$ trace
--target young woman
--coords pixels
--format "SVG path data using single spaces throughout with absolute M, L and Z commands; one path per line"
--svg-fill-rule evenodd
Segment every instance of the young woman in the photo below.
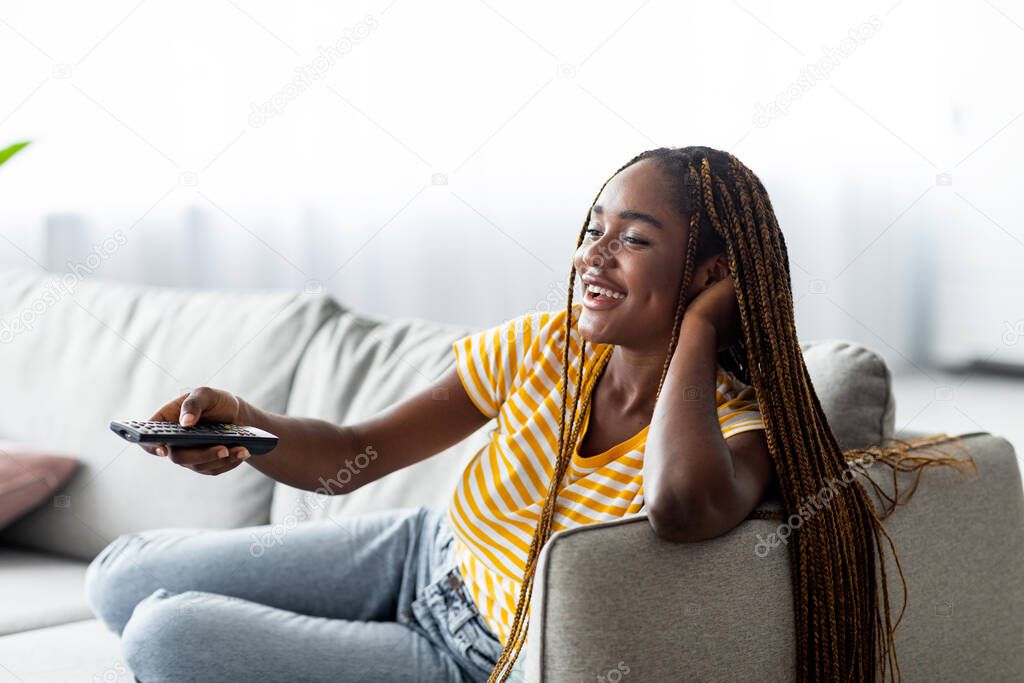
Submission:
M 119 537 L 90 566 L 86 585 L 92 608 L 122 639 L 126 660 L 140 681 L 244 680 L 256 675 L 268 680 L 478 681 L 521 679 L 534 570 L 540 551 L 553 531 L 645 511 L 655 534 L 670 541 L 694 541 L 722 535 L 750 516 L 766 494 L 775 493 L 789 515 L 864 450 L 841 454 L 809 380 L 795 332 L 786 246 L 760 179 L 730 154 L 705 147 L 651 149 L 630 160 L 605 183 L 588 212 L 573 259 L 565 311 L 529 313 L 454 342 L 455 364 L 434 385 L 361 423 L 344 425 L 268 413 L 227 392 L 204 387 L 172 400 L 149 418 L 192 425 L 201 419 L 255 425 L 279 435 L 278 448 L 250 461 L 244 449 L 150 450 L 207 476 L 221 474 L 246 462 L 278 481 L 312 491 L 334 477 L 344 462 L 372 448 L 376 457 L 338 493 L 342 494 L 442 451 L 497 417 L 493 439 L 466 467 L 444 513 L 418 508 L 303 524 L 257 558 L 249 552 L 252 529 L 151 531 Z M 892 658 L 890 615 L 874 578 L 883 530 L 862 486 L 846 487 L 792 535 L 798 673 L 800 680 L 874 680 L 877 664 Z M 888 449 L 882 457 L 899 464 L 903 449 Z M 582 302 L 573 303 L 575 280 L 581 280 Z

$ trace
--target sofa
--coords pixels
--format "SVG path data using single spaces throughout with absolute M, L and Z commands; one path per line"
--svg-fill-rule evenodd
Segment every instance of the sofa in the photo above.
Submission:
M 343 496 L 326 497 L 280 485 L 245 465 L 219 477 L 202 477 L 127 444 L 107 429 L 110 419 L 148 417 L 161 403 L 193 386 L 225 388 L 268 410 L 344 422 L 365 418 L 434 381 L 453 361 L 451 342 L 473 329 L 421 320 L 383 320 L 351 311 L 323 293 L 273 290 L 185 290 L 80 280 L 63 295 L 53 295 L 53 273 L 0 271 L 0 321 L 21 321 L 0 349 L 0 449 L 23 447 L 74 456 L 83 463 L 59 495 L 0 531 L 0 682 L 131 681 L 115 637 L 91 616 L 83 592 L 84 569 L 95 554 L 120 534 L 161 527 L 232 527 L 267 524 L 272 534 L 309 520 L 412 505 L 444 506 L 464 463 L 487 442 L 494 421 L 442 454 Z M 749 519 L 725 535 L 700 543 L 674 544 L 657 539 L 643 515 L 555 534 L 543 552 L 533 601 L 527 675 L 532 682 L 601 681 L 791 681 L 795 666 L 788 552 L 783 548 L 760 554 L 756 544 L 779 526 L 779 520 Z M 1024 498 L 1017 458 L 1009 441 L 985 431 L 961 435 L 977 470 L 927 469 L 910 504 L 897 509 L 886 522 L 908 580 L 908 609 L 896 637 L 901 672 L 906 681 L 1024 681 Z M 922 434 L 894 431 L 896 410 L 889 371 L 877 353 L 840 339 L 801 342 L 809 373 L 840 446 L 848 449 Z M 895 609 L 903 600 L 897 570 L 889 567 Z M 761 507 L 780 509 L 779 500 L 765 500 Z M 887 476 L 878 483 L 891 492 Z

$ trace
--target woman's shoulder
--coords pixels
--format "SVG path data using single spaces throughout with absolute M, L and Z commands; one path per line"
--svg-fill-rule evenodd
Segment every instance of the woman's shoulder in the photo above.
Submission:
M 534 341 L 544 344 L 558 344 L 564 341 L 567 316 L 567 309 L 539 308 L 522 313 L 504 323 L 511 331 L 515 330 L 527 333 Z M 578 339 L 579 334 L 577 324 L 579 318 L 580 304 L 573 304 L 573 313 L 570 319 L 570 332 L 573 339 Z

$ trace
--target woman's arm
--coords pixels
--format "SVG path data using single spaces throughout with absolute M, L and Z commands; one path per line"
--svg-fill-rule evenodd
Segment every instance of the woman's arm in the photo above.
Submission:
M 247 462 L 275 480 L 302 489 L 334 495 L 348 493 L 385 475 L 430 457 L 466 438 L 489 420 L 472 402 L 461 382 L 453 365 L 433 385 L 363 421 L 346 425 L 338 425 L 319 419 L 279 415 L 255 408 L 241 398 L 237 422 L 264 429 L 278 436 L 278 446 L 268 454 L 249 458 Z
M 764 497 L 771 481 L 772 465 L 763 430 L 750 430 L 725 440 L 717 416 L 717 334 L 715 325 L 700 315 L 684 315 L 678 342 L 653 414 L 646 444 L 643 468 L 644 493 L 651 525 L 660 537 L 677 542 L 702 540 L 720 535 L 737 526 Z

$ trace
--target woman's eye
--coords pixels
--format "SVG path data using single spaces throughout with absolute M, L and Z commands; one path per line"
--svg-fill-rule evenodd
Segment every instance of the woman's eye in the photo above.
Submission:
M 643 239 L 631 236 L 625 236 L 621 240 L 630 244 L 641 245 L 649 245 L 648 241 Z M 601 234 L 601 230 L 596 228 L 588 228 L 584 231 L 586 235 L 595 237 Z

